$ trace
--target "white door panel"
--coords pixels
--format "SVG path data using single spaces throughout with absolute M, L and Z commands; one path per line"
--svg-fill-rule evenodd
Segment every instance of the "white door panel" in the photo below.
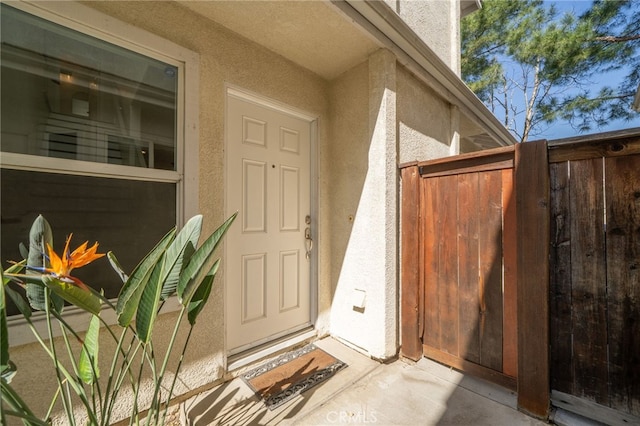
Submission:
M 310 324 L 310 261 L 306 254 L 305 234 L 306 218 L 310 213 L 310 158 L 311 124 L 308 120 L 229 94 L 227 101 L 227 215 L 239 210 L 239 221 L 230 229 L 226 241 L 226 286 L 227 346 L 230 351 L 247 348 L 251 345 Z

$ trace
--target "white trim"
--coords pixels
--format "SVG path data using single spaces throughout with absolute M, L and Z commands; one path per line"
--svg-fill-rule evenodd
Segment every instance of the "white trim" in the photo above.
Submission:
M 320 192 L 319 188 L 320 166 L 319 131 L 318 119 L 314 119 L 311 123 L 310 170 L 310 182 L 311 186 L 310 191 L 310 207 L 312 220 L 311 229 L 311 234 L 315 249 L 311 251 L 310 276 L 310 291 L 311 295 L 310 318 L 311 324 L 315 327 L 319 312 L 319 248 L 321 247 L 320 234 Z
M 307 340 L 315 338 L 317 336 L 315 328 L 311 330 L 300 332 L 300 334 L 296 334 L 287 339 L 268 346 L 257 351 L 245 354 L 241 353 L 237 355 L 229 357 L 227 371 L 231 372 L 231 371 L 239 369 L 262 359 L 264 359 L 283 350 L 288 349 L 297 344 Z
M 0 164 L 4 168 L 68 174 L 173 183 L 177 183 L 176 219 L 179 226 L 185 223 L 187 219 L 199 213 L 199 78 L 199 58 L 198 54 L 161 37 L 123 22 L 76 2 L 41 2 L 11 1 L 7 5 L 41 18 L 111 43 L 124 48 L 178 67 L 179 71 L 176 131 L 176 171 L 159 170 L 99 163 L 2 152 Z M 8 318 L 10 346 L 34 343 L 35 339 L 26 322 L 19 314 Z M 89 314 L 76 307 L 67 307 L 64 312 L 65 319 L 78 331 L 84 331 L 88 325 Z M 181 306 L 174 297 L 166 301 L 161 313 L 176 311 Z M 36 312 L 31 318 L 40 331 L 46 331 L 44 314 Z M 116 324 L 116 319 L 112 311 L 104 306 L 105 320 L 110 324 Z
M 6 152 L 2 152 L 2 157 L 1 164 L 3 169 L 10 169 L 63 174 L 66 175 L 76 175 L 98 177 L 116 178 L 127 180 L 139 180 L 177 183 L 182 179 L 178 172 L 166 170 L 158 170 L 139 167 L 126 166 L 75 160 L 69 160 L 56 158 Z M 69 169 L 68 166 L 72 161 L 73 169 Z
M 16 346 L 36 342 L 35 337 L 27 322 L 22 315 L 17 315 L 6 318 L 9 329 L 9 340 L 10 346 Z M 73 306 L 67 306 L 63 312 L 64 320 L 77 332 L 83 331 L 87 329 L 92 314 L 77 307 Z M 38 333 L 46 340 L 48 336 L 45 313 L 40 311 L 33 313 L 31 320 Z M 106 305 L 102 305 L 101 316 L 109 326 L 117 324 L 117 320 L 116 313 Z M 161 314 L 179 310 L 181 305 L 175 296 L 168 298 L 160 312 Z M 54 337 L 62 336 L 61 327 L 56 326 L 52 328 Z M 56 319 L 52 317 L 52 323 L 57 323 Z
M 200 213 L 199 202 L 199 158 L 200 136 L 199 122 L 200 88 L 200 58 L 197 53 L 181 48 L 184 52 L 184 68 L 180 82 L 179 89 L 183 88 L 184 92 L 182 109 L 184 113 L 179 118 L 177 125 L 183 130 L 182 159 L 178 164 L 183 168 L 178 170 L 183 177 L 183 184 L 178 186 L 178 207 L 183 206 L 177 209 L 177 217 L 178 223 L 183 224 L 190 218 Z
M 185 62 L 198 60 L 198 54 L 170 41 L 139 28 L 111 17 L 91 8 L 74 1 L 61 1 L 57 2 L 43 1 L 35 1 L 31 2 L 20 0 L 5 2 L 10 6 L 34 15 L 92 36 L 119 46 L 157 59 L 161 61 L 177 65 L 177 62 Z
M 317 120 L 317 117 L 309 113 L 273 99 L 266 97 L 244 89 L 239 88 L 230 84 L 226 84 L 226 91 L 227 95 L 249 102 L 253 103 L 260 106 L 269 108 L 285 114 L 287 114 L 306 121 L 311 122 Z

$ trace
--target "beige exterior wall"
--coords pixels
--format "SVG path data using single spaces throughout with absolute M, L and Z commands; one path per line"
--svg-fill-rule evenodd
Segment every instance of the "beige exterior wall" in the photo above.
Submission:
M 331 214 L 320 215 L 325 219 L 329 241 L 323 245 L 327 252 L 328 267 L 330 271 L 330 300 L 334 299 L 343 264 L 360 201 L 368 166 L 369 117 L 368 112 L 368 78 L 369 72 L 368 61 L 348 71 L 331 83 L 330 98 L 332 125 L 330 129 L 328 148 L 329 156 L 332 160 L 329 164 L 326 175 L 321 180 L 326 189 L 325 193 L 327 202 L 323 203 Z
M 390 52 L 382 50 L 330 82 L 247 40 L 175 3 L 112 2 L 84 2 L 89 6 L 115 18 L 174 42 L 200 55 L 199 140 L 186 141 L 199 146 L 199 210 L 205 217 L 205 234 L 210 232 L 224 220 L 224 129 L 226 85 L 232 85 L 278 101 L 318 117 L 319 208 L 318 267 L 318 317 L 315 325 L 319 335 L 331 333 L 373 357 L 383 359 L 392 357 L 397 353 L 398 284 L 398 163 L 449 155 L 456 121 L 449 104 L 397 63 Z M 224 343 L 224 273 L 219 273 L 208 304 L 195 328 L 176 392 L 180 394 L 209 387 L 226 375 L 226 355 Z M 38 392 L 43 386 L 55 384 L 53 378 L 48 382 L 33 365 L 48 365 L 49 361 L 34 344 L 11 349 L 20 371 L 19 392 L 41 412 L 46 408 Z M 437 35 L 446 34 L 447 19 L 434 21 L 421 35 L 445 57 L 452 47 L 450 38 L 435 41 Z M 166 345 L 176 314 L 167 314 L 159 318 L 154 334 L 160 346 Z M 364 290 L 367 294 L 365 309 L 353 309 L 354 290 Z M 411 17 L 412 1 L 400 3 L 401 16 Z M 443 7 L 450 2 L 417 2 L 422 7 Z M 432 14 L 451 15 L 435 9 Z M 414 21 L 418 34 L 422 24 Z M 106 363 L 101 371 L 109 371 Z
M 419 37 L 453 70 L 459 75 L 460 73 L 459 66 L 460 44 L 459 31 L 460 9 L 459 0 L 385 0 L 386 4 L 398 14 Z
M 396 60 L 390 52 L 381 50 L 372 55 L 368 62 L 351 70 L 332 86 L 332 103 L 335 111 L 344 111 L 341 115 L 335 114 L 335 139 L 331 139 L 331 151 L 334 167 L 331 171 L 336 183 L 332 185 L 332 213 L 335 217 L 335 234 L 332 239 L 332 282 L 335 286 L 331 314 L 331 334 L 348 342 L 374 358 L 385 359 L 395 356 L 397 348 L 396 321 L 396 230 L 395 226 L 397 173 L 396 152 L 396 107 L 395 78 Z M 359 295 L 365 298 L 364 306 L 354 306 Z
M 451 119 L 451 109 L 449 104 L 441 98 L 431 89 L 402 67 L 398 67 L 398 92 L 399 164 L 444 157 L 449 155 L 452 136 Z
M 185 142 L 199 145 L 199 211 L 205 216 L 203 234 L 208 236 L 224 219 L 224 147 L 225 85 L 230 84 L 260 94 L 317 116 L 319 125 L 319 150 L 321 158 L 325 154 L 326 136 L 328 132 L 328 83 L 312 73 L 257 45 L 174 3 L 168 2 L 114 2 L 88 2 L 84 4 L 122 21 L 153 33 L 198 53 L 200 57 L 200 94 L 199 139 Z M 176 395 L 209 385 L 217 379 L 221 379 L 226 371 L 226 357 L 224 345 L 224 266 L 216 279 L 210 299 L 195 328 L 176 389 Z M 48 380 L 35 366 L 47 366 L 51 363 L 36 344 L 13 348 L 11 355 L 18 367 L 19 379 L 15 381 L 18 392 L 43 415 L 49 402 L 42 399 L 41 390 L 44 386 L 54 387 L 56 381 L 50 375 Z M 165 347 L 177 314 L 160 316 L 154 332 L 158 347 Z M 319 273 L 321 293 L 319 310 L 321 314 L 328 310 L 328 271 L 324 270 L 329 263 L 325 258 Z M 324 322 L 319 321 L 320 332 L 328 329 L 326 314 Z M 320 175 L 327 175 L 321 169 L 326 166 L 326 161 L 320 158 Z M 101 339 L 104 349 L 109 345 L 108 339 Z M 101 365 L 102 372 L 109 371 L 109 365 Z M 320 235 L 320 240 L 329 240 L 328 236 Z M 328 211 L 322 204 L 319 211 Z M 125 415 L 129 410 L 118 410 Z M 327 198 L 321 195 L 321 202 Z M 329 232 L 330 226 L 324 227 Z
M 399 201 L 397 165 L 405 162 L 449 156 L 455 144 L 457 128 L 456 111 L 433 91 L 399 64 L 390 52 L 381 50 L 371 56 L 368 62 L 354 68 L 332 82 L 330 99 L 332 123 L 329 141 L 330 172 L 329 185 L 331 238 L 330 243 L 332 296 L 330 333 L 353 345 L 374 358 L 385 359 L 395 356 L 398 343 L 397 327 L 398 309 L 397 277 L 399 273 L 397 248 L 399 227 L 397 208 Z M 365 297 L 364 308 L 354 307 L 354 303 L 363 292 Z

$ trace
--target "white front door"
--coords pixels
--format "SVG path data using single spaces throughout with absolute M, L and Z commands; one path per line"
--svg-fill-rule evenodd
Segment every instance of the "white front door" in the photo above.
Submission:
M 227 216 L 238 210 L 238 218 L 225 237 L 226 251 L 225 269 L 226 290 L 227 347 L 232 354 L 304 328 L 311 324 L 310 259 L 308 252 L 313 244 L 304 237 L 309 236 L 311 212 L 310 181 L 311 121 L 302 117 L 242 96 L 233 90 L 227 94 L 226 142 L 227 156 L 226 174 Z

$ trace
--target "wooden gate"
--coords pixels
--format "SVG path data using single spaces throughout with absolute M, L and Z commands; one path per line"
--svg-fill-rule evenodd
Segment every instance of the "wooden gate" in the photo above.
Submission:
M 422 333 L 423 353 L 428 357 L 489 378 L 515 390 L 517 371 L 516 348 L 517 342 L 516 329 L 515 232 L 503 232 L 503 228 L 515 228 L 515 208 L 512 204 L 513 176 L 513 148 L 482 157 L 482 164 L 460 169 L 460 164 L 444 163 L 455 168 L 447 170 L 442 164 L 426 164 L 419 167 L 422 191 L 421 199 L 424 277 L 424 323 Z
M 403 356 L 416 360 L 423 355 L 518 391 L 518 402 L 521 409 L 539 417 L 546 417 L 549 405 L 549 377 L 539 372 L 548 370 L 548 329 L 544 319 L 548 318 L 548 194 L 547 151 L 545 142 L 527 144 L 402 166 L 402 260 L 401 268 L 402 304 L 401 327 Z M 529 187 L 525 198 L 515 189 Z

